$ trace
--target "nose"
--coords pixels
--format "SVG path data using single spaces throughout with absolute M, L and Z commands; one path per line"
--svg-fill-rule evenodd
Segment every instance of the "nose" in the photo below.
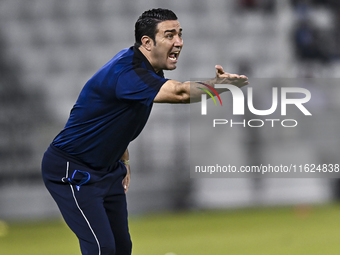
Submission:
M 176 36 L 176 41 L 175 39 L 174 46 L 177 47 L 182 48 L 183 46 L 183 40 L 180 36 Z

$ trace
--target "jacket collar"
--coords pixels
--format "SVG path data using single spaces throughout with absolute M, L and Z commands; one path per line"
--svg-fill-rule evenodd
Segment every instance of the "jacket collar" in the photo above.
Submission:
M 139 50 L 139 46 L 137 46 L 136 44 L 133 46 L 132 47 L 135 54 L 135 58 L 136 56 L 140 61 L 145 63 L 147 69 L 152 71 L 159 76 L 163 78 L 164 78 L 164 74 L 163 70 L 160 71 L 156 73 L 154 69 L 148 60 L 143 53 Z

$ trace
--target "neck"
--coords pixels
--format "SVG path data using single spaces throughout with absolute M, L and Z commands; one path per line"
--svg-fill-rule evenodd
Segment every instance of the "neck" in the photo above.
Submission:
M 142 54 L 146 57 L 149 62 L 154 69 L 157 74 L 160 70 L 161 69 L 157 69 L 153 63 L 152 60 L 151 56 L 151 52 L 143 47 L 143 45 L 140 45 L 142 46 L 138 46 L 140 47 L 138 48 Z

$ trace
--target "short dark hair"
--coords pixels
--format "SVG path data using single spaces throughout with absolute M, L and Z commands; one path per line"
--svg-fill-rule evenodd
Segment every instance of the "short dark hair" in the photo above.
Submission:
M 157 9 L 153 9 L 146 11 L 140 16 L 135 24 L 135 45 L 139 47 L 141 44 L 141 39 L 144 35 L 149 36 L 156 44 L 155 39 L 155 37 L 158 23 L 168 20 L 177 20 L 177 17 L 173 11 L 166 9 L 159 8 Z

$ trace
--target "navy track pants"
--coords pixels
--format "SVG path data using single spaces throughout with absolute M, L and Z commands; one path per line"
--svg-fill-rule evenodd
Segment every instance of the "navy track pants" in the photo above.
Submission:
M 51 145 L 45 153 L 42 162 L 42 174 L 45 185 L 57 204 L 65 221 L 78 238 L 82 254 L 91 255 L 131 255 L 131 251 L 132 245 L 128 228 L 126 196 L 122 185 L 122 181 L 127 172 L 125 167 L 122 163 L 118 162 L 113 166 L 106 169 L 96 170 L 91 169 Z

